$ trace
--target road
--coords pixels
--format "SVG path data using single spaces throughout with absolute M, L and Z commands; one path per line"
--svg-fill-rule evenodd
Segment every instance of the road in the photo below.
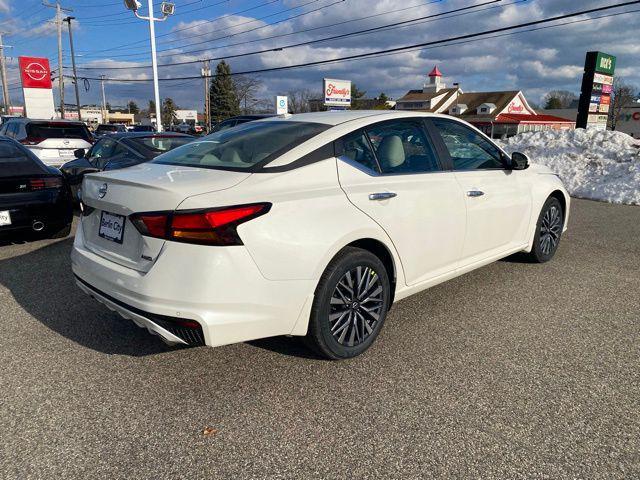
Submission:
M 373 349 L 357 359 L 336 363 L 316 359 L 294 339 L 276 338 L 218 348 L 172 348 L 83 295 L 71 278 L 69 256 L 72 239 L 0 246 L 0 429 L 0 477 L 5 479 L 60 478 L 160 479 L 165 478 L 425 478 L 438 476 L 484 478 L 639 478 L 640 470 L 640 208 L 575 200 L 569 229 L 553 262 L 540 266 L 509 258 L 397 303 Z M 218 430 L 216 434 L 202 435 L 205 426 Z

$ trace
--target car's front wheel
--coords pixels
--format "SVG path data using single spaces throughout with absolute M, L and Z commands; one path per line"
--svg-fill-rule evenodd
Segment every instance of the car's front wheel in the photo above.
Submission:
M 391 299 L 391 289 L 389 275 L 383 263 L 369 251 L 353 247 L 345 247 L 330 263 L 323 274 L 315 293 L 306 342 L 321 355 L 329 359 L 344 359 L 356 356 L 368 349 L 379 333 L 385 320 Z
M 539 263 L 543 263 L 549 261 L 554 255 L 558 247 L 562 233 L 564 224 L 564 215 L 562 206 L 557 198 L 553 197 L 549 197 L 541 210 L 536 227 L 536 231 L 532 250 L 529 255 L 530 260 Z

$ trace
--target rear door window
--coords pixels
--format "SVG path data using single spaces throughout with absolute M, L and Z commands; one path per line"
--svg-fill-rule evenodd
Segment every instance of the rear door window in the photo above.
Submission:
M 27 137 L 46 139 L 51 138 L 59 139 L 61 138 L 68 139 L 81 139 L 90 142 L 91 136 L 86 126 L 78 124 L 69 124 L 61 122 L 32 122 L 27 125 Z
M 0 141 L 0 177 L 7 177 L 27 175 L 40 174 L 44 173 L 45 169 L 43 165 L 26 151 L 11 141 Z
M 379 170 L 374 153 L 364 132 L 360 130 L 345 136 L 338 141 L 337 151 L 341 151 L 340 158 L 345 158 L 375 173 L 379 173 Z
M 423 127 L 423 123 L 418 120 L 394 120 L 380 123 L 367 128 L 366 132 L 375 151 L 382 172 L 387 174 L 400 173 L 418 173 L 435 172 L 441 170 L 435 151 L 430 142 Z

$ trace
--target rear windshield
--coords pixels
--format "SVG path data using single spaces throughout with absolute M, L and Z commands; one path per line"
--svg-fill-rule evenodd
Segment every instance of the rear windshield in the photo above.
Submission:
M 118 127 L 115 125 L 99 125 L 96 130 L 98 132 L 116 132 L 118 131 Z
M 329 125 L 302 122 L 282 121 L 261 121 L 246 123 L 235 128 L 214 133 L 157 157 L 152 163 L 241 171 L 250 170 L 254 167 L 265 165 L 289 150 L 329 128 Z
M 155 155 L 159 155 L 168 151 L 169 151 L 193 141 L 193 137 L 163 136 L 151 136 L 149 137 L 145 137 L 131 138 L 127 139 L 135 147 L 143 152 Z
M 52 138 L 58 139 L 62 138 L 71 139 L 81 139 L 91 142 L 91 136 L 87 127 L 81 124 L 74 124 L 50 122 L 33 122 L 26 125 L 27 135 L 30 137 L 45 139 Z
M 133 127 L 133 131 L 136 132 L 153 132 L 154 130 L 155 129 L 151 126 L 141 125 L 137 125 Z
M 0 141 L 0 178 L 36 174 L 41 174 L 46 171 L 44 165 L 22 148 L 10 141 Z

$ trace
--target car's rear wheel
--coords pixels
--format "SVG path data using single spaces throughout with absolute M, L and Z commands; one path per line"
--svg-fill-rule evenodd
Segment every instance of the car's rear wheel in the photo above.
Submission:
M 529 254 L 530 260 L 539 263 L 543 263 L 552 259 L 558 247 L 562 233 L 564 224 L 564 215 L 562 206 L 557 198 L 553 197 L 549 197 L 541 210 L 536 227 L 536 231 L 532 250 Z
M 357 356 L 369 348 L 379 333 L 384 323 L 389 306 L 391 295 L 391 289 L 388 272 L 380 259 L 367 250 L 353 247 L 345 247 L 330 263 L 323 274 L 316 290 L 306 339 L 308 344 L 321 355 L 329 359 L 343 359 Z

